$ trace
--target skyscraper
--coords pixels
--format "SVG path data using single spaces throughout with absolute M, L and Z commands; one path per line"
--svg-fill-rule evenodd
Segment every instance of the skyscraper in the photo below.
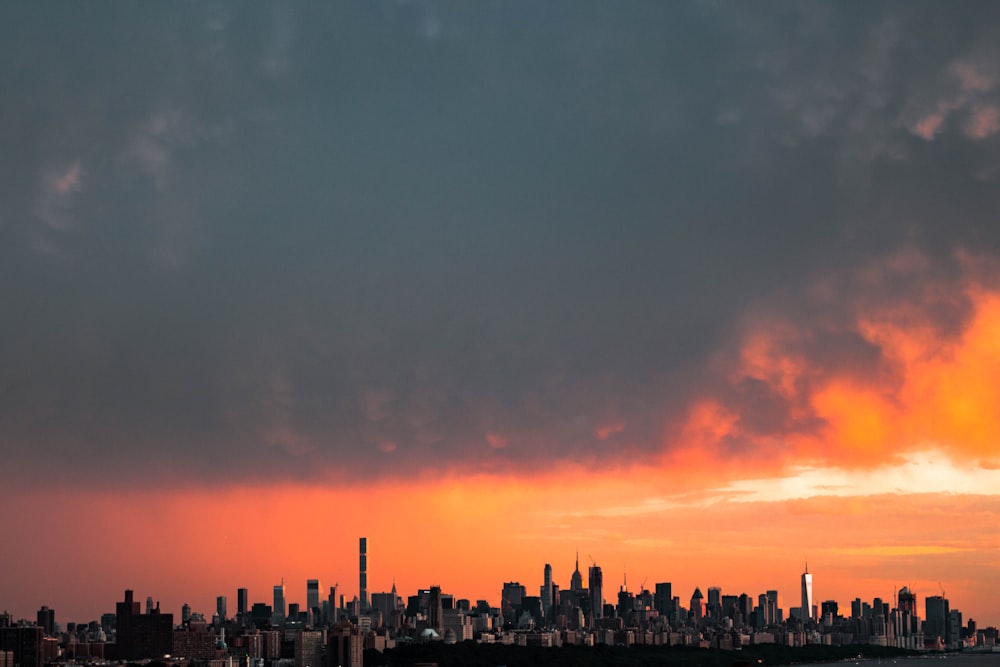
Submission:
M 654 603 L 654 607 L 660 615 L 669 618 L 672 614 L 672 586 L 671 582 L 659 582 L 655 584 Z
M 579 569 L 579 555 L 577 550 L 574 572 L 571 577 L 571 581 L 570 588 L 571 592 L 576 593 L 583 590 L 582 580 L 582 576 Z
M 279 623 L 283 623 L 286 617 L 286 608 L 284 584 L 282 579 L 281 585 L 275 585 L 273 589 L 273 612 L 275 619 L 277 619 Z
M 591 611 L 594 621 L 603 618 L 603 575 L 600 567 L 595 564 L 589 568 L 589 592 L 591 603 Z
M 361 537 L 359 543 L 359 598 L 362 611 L 366 611 L 369 606 L 368 602 L 367 583 L 367 542 L 366 537 Z
M 804 573 L 801 576 L 801 617 L 803 620 L 812 619 L 813 615 L 813 580 L 812 575 L 808 571 L 808 563 L 806 562 Z
M 237 592 L 238 608 L 237 607 L 238 614 L 242 617 L 246 617 L 248 610 L 248 588 L 239 588 Z
M 227 619 L 227 600 L 226 596 L 217 596 L 217 614 L 221 623 L 224 623 Z
M 552 618 L 553 594 L 552 567 L 547 562 L 544 567 L 544 575 L 542 591 L 542 604 L 544 617 L 547 623 Z
M 307 580 L 307 610 L 310 614 L 317 613 L 313 610 L 320 610 L 320 600 L 319 596 L 320 586 L 320 581 L 317 579 Z

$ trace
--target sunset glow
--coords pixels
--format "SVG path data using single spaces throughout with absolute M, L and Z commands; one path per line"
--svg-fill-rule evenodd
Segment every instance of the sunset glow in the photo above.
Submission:
M 518 581 L 535 596 L 547 562 L 565 589 L 577 558 L 603 566 L 604 597 L 669 581 L 684 603 L 696 587 L 752 596 L 777 588 L 783 609 L 797 606 L 802 569 L 807 559 L 817 602 L 889 599 L 905 584 L 923 601 L 945 589 L 954 608 L 983 627 L 1000 623 L 1000 154 L 1000 7 L 962 3 L 442 3 L 430 1 L 251 5 L 225 0 L 209 5 L 43 6 L 16 2 L 0 9 L 0 79 L 11 83 L 0 109 L 0 273 L 0 497 L 5 507 L 0 554 L 0 609 L 26 619 L 47 604 L 62 624 L 100 618 L 130 588 L 176 615 L 185 602 L 210 618 L 214 599 L 247 586 L 252 602 L 265 601 L 283 578 L 290 602 L 305 603 L 305 580 L 318 578 L 350 600 L 360 592 L 358 538 L 368 537 L 368 589 L 410 595 L 435 583 L 454 596 L 498 604 L 503 582 Z

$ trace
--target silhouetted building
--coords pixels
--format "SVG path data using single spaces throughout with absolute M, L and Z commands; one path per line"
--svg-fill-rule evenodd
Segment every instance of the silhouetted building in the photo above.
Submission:
M 43 663 L 42 649 L 43 641 L 43 629 L 38 626 L 10 626 L 8 619 L 6 627 L 0 625 L 0 652 L 10 652 L 13 656 L 13 662 L 16 667 L 42 667 Z
M 309 614 L 310 620 L 314 625 L 319 625 L 321 621 L 320 586 L 320 581 L 317 579 L 311 579 L 307 581 L 307 605 L 306 609 Z
M 692 595 L 690 602 L 690 614 L 692 619 L 697 623 L 704 617 L 704 596 L 697 586 Z
M 600 567 L 595 564 L 589 568 L 589 575 L 588 579 L 591 605 L 591 611 L 596 626 L 596 621 L 602 618 L 604 614 L 603 589 L 603 575 Z
M 125 600 L 116 604 L 116 633 L 115 658 L 121 660 L 136 660 L 150 658 L 159 658 L 172 652 L 173 615 L 168 613 L 160 613 L 158 605 L 146 614 L 140 614 L 140 604 L 134 601 L 132 590 L 125 590 Z
M 54 611 L 46 606 L 42 606 L 40 610 L 37 613 L 37 625 L 43 629 L 45 635 L 52 636 L 55 632 L 55 624 Z
M 672 616 L 672 586 L 671 582 L 661 582 L 655 584 L 654 603 L 654 607 L 660 615 L 668 618 Z
M 577 551 L 574 571 L 571 577 L 570 591 L 573 593 L 577 593 L 583 591 L 582 576 L 579 569 L 579 556 Z
M 225 623 L 227 619 L 227 600 L 226 596 L 217 596 L 217 608 L 216 612 L 219 618 L 220 623 Z
M 942 596 L 930 596 L 925 598 L 925 621 L 924 625 L 925 635 L 928 639 L 932 639 L 939 638 L 946 642 L 948 619 L 949 621 L 949 601 Z
M 439 634 L 443 634 L 443 611 L 441 590 L 439 586 L 432 586 L 430 589 L 428 607 L 428 627 L 432 628 Z
M 369 606 L 367 583 L 367 540 L 364 536 L 359 539 L 359 601 L 363 612 L 368 610 Z
M 247 621 L 247 617 L 249 609 L 248 596 L 248 588 L 238 588 L 237 593 L 237 613 L 241 621 L 245 624 Z
M 281 584 L 273 587 L 273 615 L 276 622 L 280 624 L 285 620 L 287 611 L 284 586 L 283 579 Z

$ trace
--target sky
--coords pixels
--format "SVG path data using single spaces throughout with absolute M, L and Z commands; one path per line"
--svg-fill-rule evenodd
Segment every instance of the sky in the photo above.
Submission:
M 361 3 L 9 3 L 0 9 L 0 461 L 5 546 L 0 551 L 0 607 L 27 618 L 46 603 L 62 622 L 96 619 L 130 588 L 178 615 L 184 601 L 210 615 L 215 598 L 248 586 L 251 601 L 268 601 L 283 577 L 290 601 L 304 603 L 307 577 L 357 595 L 357 539 L 368 536 L 370 592 L 428 587 L 497 604 L 504 580 L 540 586 L 545 562 L 566 588 L 576 558 L 603 567 L 606 594 L 669 580 L 685 604 L 696 586 L 754 595 L 777 587 L 783 608 L 797 606 L 799 576 L 808 560 L 817 600 L 890 599 L 905 584 L 923 598 L 941 593 L 981 626 L 1000 622 L 1000 222 L 1000 6 L 982 2 L 448 2 L 379 0 Z

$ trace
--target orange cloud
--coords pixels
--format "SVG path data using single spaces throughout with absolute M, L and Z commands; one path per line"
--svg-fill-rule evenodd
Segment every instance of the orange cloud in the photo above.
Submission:
M 780 317 L 752 319 L 734 357 L 721 358 L 725 385 L 692 401 L 685 420 L 667 440 L 683 450 L 715 451 L 723 458 L 737 449 L 746 455 L 745 464 L 779 470 L 790 465 L 817 464 L 849 468 L 874 466 L 897 460 L 908 452 L 937 448 L 955 459 L 992 460 L 1000 439 L 1000 421 L 996 413 L 1000 392 L 995 380 L 1000 374 L 1000 293 L 975 261 L 965 257 L 959 259 L 965 277 L 948 285 L 927 280 L 928 264 L 920 255 L 909 251 L 858 273 L 854 285 L 812 290 L 811 294 L 860 294 L 841 306 L 847 314 L 827 320 L 797 323 Z M 763 386 L 767 405 L 747 399 L 747 382 Z M 913 289 L 898 297 L 884 286 L 910 280 Z M 838 355 L 837 346 L 850 344 L 871 357 Z M 779 415 L 761 428 L 758 413 L 767 408 Z M 682 460 L 684 455 L 673 452 L 673 461 Z

